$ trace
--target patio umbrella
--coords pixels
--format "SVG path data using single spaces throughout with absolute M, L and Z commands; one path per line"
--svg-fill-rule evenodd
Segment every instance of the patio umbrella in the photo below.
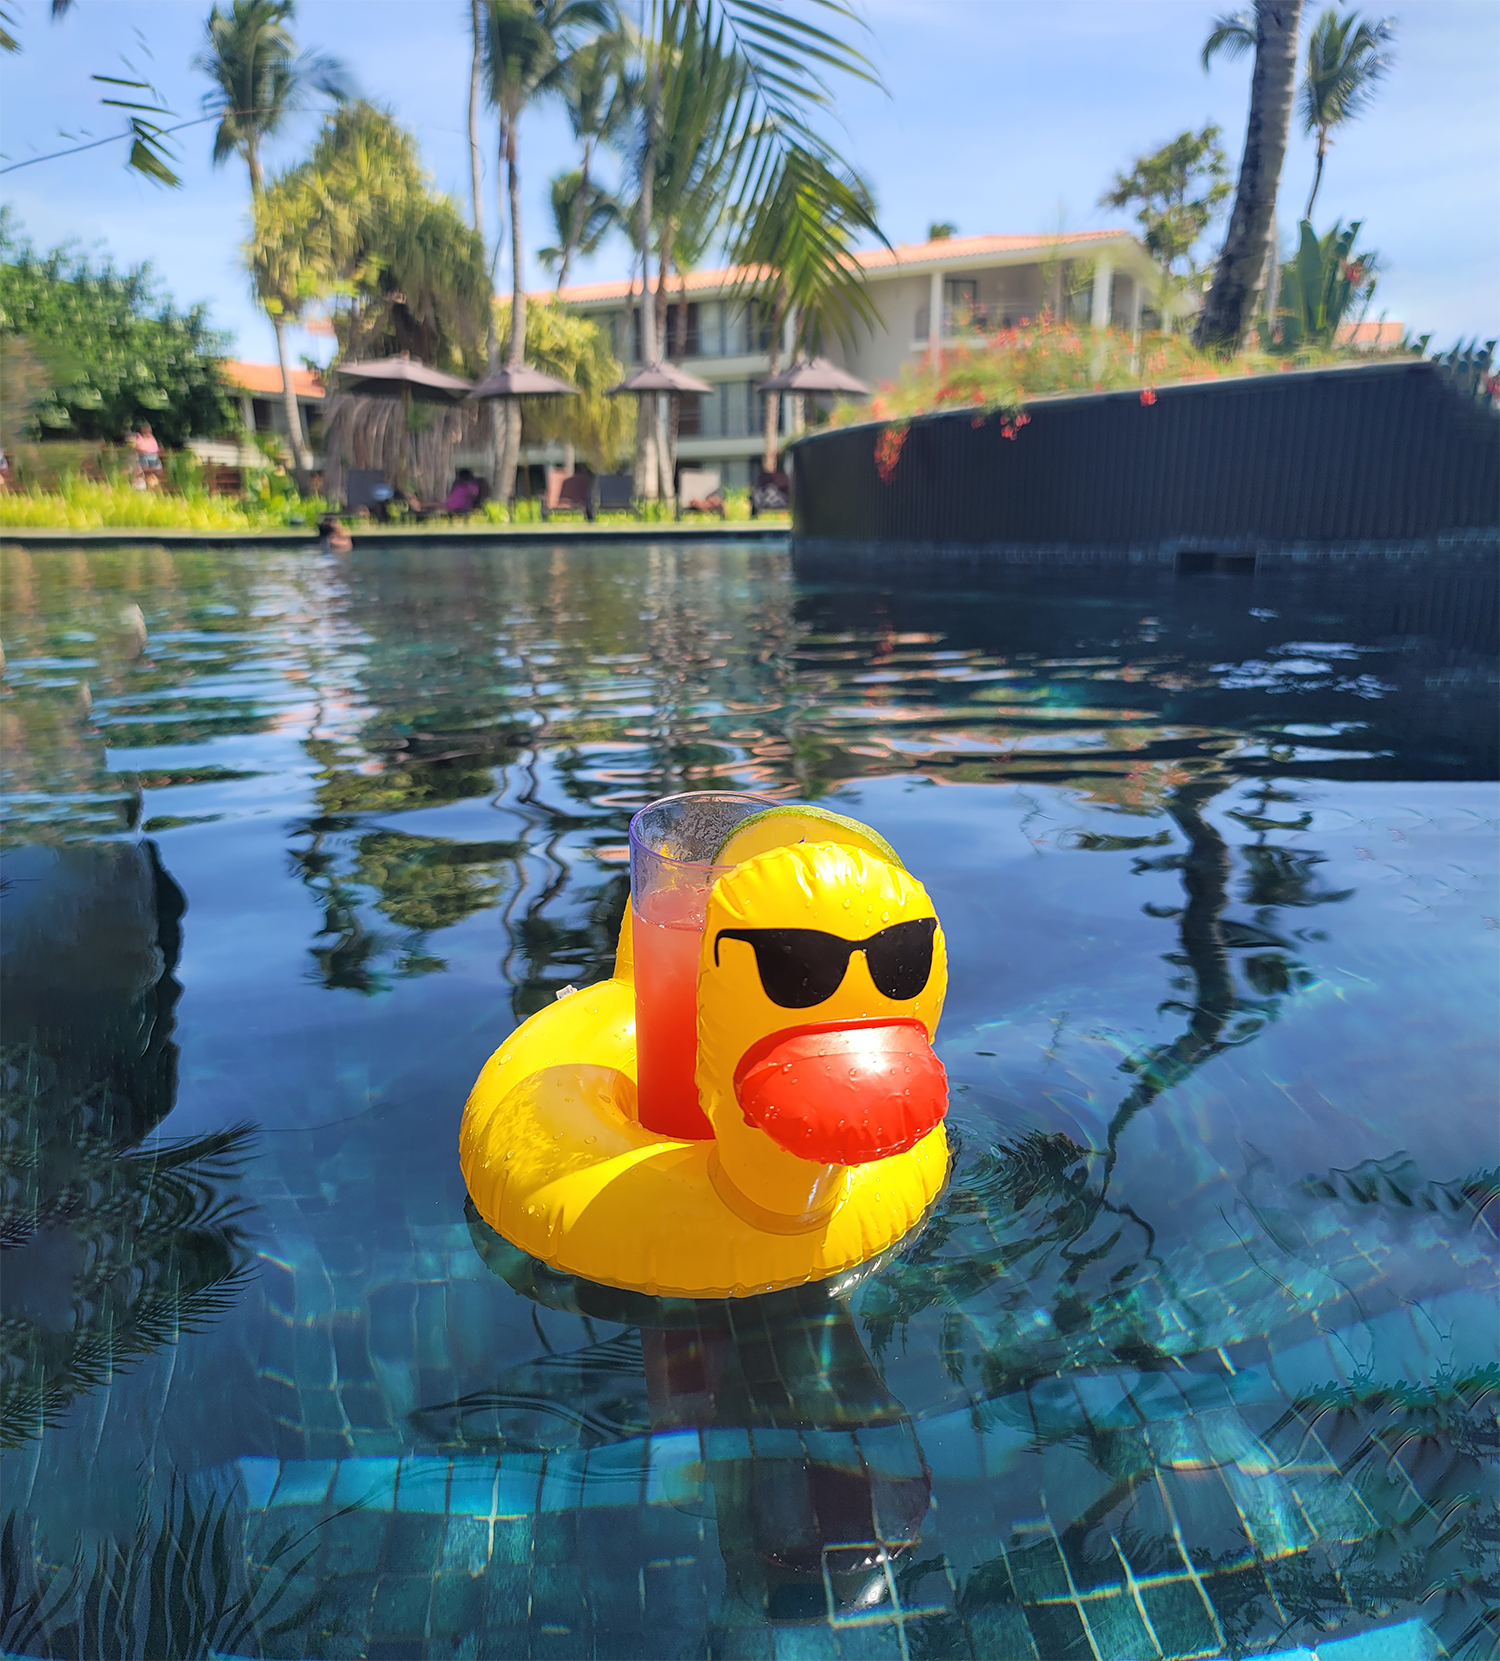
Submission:
M 797 359 L 788 368 L 760 383 L 759 388 L 762 392 L 778 392 L 795 394 L 840 392 L 859 395 L 868 395 L 868 387 L 846 371 L 824 358 Z
M 476 399 L 506 399 L 524 396 L 576 395 L 579 391 L 576 387 L 524 365 L 501 367 L 473 387 L 469 395 Z
M 626 393 L 641 395 L 660 393 L 709 393 L 713 391 L 711 384 L 689 374 L 670 362 L 659 362 L 637 368 L 608 390 L 610 396 Z
M 524 364 L 503 366 L 487 376 L 471 390 L 470 396 L 476 400 L 490 400 L 506 405 L 521 397 L 577 396 L 579 390 L 570 384 L 549 376 Z M 497 477 L 495 487 L 498 492 L 501 484 Z
M 339 379 L 351 383 L 351 388 L 367 395 L 399 397 L 404 402 L 457 403 L 470 393 L 472 383 L 429 367 L 404 353 L 390 358 L 337 365 L 334 372 Z
M 411 466 L 411 407 L 414 402 L 455 408 L 468 394 L 473 383 L 432 368 L 404 353 L 388 358 L 339 364 L 333 368 L 333 390 L 400 402 L 406 439 L 397 469 L 404 477 Z M 457 435 L 449 431 L 443 441 L 449 454 Z M 440 425 L 447 429 L 453 424 L 444 417 Z M 417 466 L 418 474 L 427 469 Z

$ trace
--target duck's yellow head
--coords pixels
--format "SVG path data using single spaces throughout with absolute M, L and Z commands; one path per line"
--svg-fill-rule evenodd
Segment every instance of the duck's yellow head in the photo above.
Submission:
M 947 985 L 943 933 L 925 890 L 903 868 L 859 847 L 805 841 L 759 854 L 718 879 L 708 903 L 698 979 L 699 1093 L 717 1141 L 718 1166 L 732 1197 L 764 1213 L 766 1226 L 810 1226 L 835 1204 L 846 1169 L 904 1152 L 939 1125 L 947 1107 L 946 1076 L 931 1046 Z

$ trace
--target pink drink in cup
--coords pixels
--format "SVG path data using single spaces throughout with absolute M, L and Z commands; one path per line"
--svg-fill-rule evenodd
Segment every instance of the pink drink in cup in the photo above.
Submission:
M 638 1113 L 641 1126 L 660 1134 L 684 1138 L 707 1138 L 713 1133 L 700 1105 L 695 1078 L 697 1056 L 696 983 L 706 903 L 715 880 L 730 867 L 711 864 L 712 856 L 735 823 L 773 804 L 765 799 L 725 792 L 697 792 L 659 800 L 635 815 L 630 827 L 635 989 Z

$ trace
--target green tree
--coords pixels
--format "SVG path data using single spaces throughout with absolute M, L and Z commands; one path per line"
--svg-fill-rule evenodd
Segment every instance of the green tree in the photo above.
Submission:
M 120 272 L 107 259 L 100 265 L 64 247 L 38 257 L 5 215 L 0 216 L 0 336 L 6 341 L 6 437 L 19 437 L 13 427 L 115 442 L 145 418 L 167 446 L 178 447 L 194 436 L 213 436 L 232 429 L 238 420 L 236 405 L 223 384 L 222 367 L 227 338 L 209 327 L 204 306 L 179 311 L 160 290 L 148 263 Z
M 363 100 L 345 104 L 328 116 L 308 158 L 273 180 L 257 199 L 254 233 L 247 251 L 259 292 L 275 294 L 288 311 L 312 298 L 341 300 L 335 319 L 341 356 L 353 359 L 407 351 L 427 363 L 461 373 L 476 370 L 489 307 L 489 278 L 482 241 L 450 199 L 433 193 L 420 161 L 415 138 L 387 112 Z
M 1234 58 L 1254 49 L 1249 112 L 1238 182 L 1229 225 L 1194 335 L 1198 345 L 1238 352 L 1253 321 L 1274 251 L 1276 200 L 1289 132 L 1296 81 L 1296 52 L 1302 0 L 1258 0 L 1252 12 L 1217 17 L 1201 52 L 1205 71 L 1220 50 Z
M 524 284 L 518 132 L 522 112 L 541 96 L 559 91 L 568 59 L 586 31 L 604 31 L 613 20 L 604 0 L 488 0 L 484 19 L 486 94 L 500 117 L 502 152 L 507 176 L 512 254 L 512 300 L 508 363 L 514 368 L 524 363 L 526 293 Z M 496 491 L 504 500 L 513 496 L 520 445 L 520 416 L 512 401 L 506 401 L 503 442 L 498 443 Z
M 527 305 L 525 360 L 543 372 L 578 387 L 577 397 L 523 400 L 523 436 L 526 442 L 557 442 L 574 447 L 596 472 L 610 472 L 629 452 L 634 437 L 635 399 L 608 396 L 608 389 L 620 379 L 623 370 L 610 348 L 608 337 L 595 323 L 551 300 Z M 508 309 L 499 307 L 499 322 L 508 327 Z
M 1156 260 L 1182 285 L 1198 278 L 1201 269 L 1192 253 L 1230 192 L 1225 155 L 1220 144 L 1221 128 L 1209 123 L 1200 132 L 1184 131 L 1154 153 L 1137 158 L 1130 173 L 1117 173 L 1112 187 L 1100 198 L 1100 205 L 1118 208 L 1139 204 L 1135 217 L 1143 232 L 1143 241 Z
M 1393 20 L 1366 21 L 1356 11 L 1343 18 L 1331 8 L 1322 13 L 1309 38 L 1300 102 L 1305 133 L 1317 135 L 1315 173 L 1303 219 L 1310 220 L 1321 181 L 1332 129 L 1361 114 L 1372 99 L 1375 85 L 1385 74 L 1390 64 L 1388 49 L 1394 38 Z
M 215 84 L 203 101 L 205 111 L 218 117 L 213 146 L 213 163 L 220 166 L 233 154 L 246 160 L 254 206 L 265 190 L 261 148 L 264 141 L 278 131 L 306 94 L 315 91 L 340 102 L 347 96 L 348 78 L 338 61 L 323 54 L 298 54 L 289 26 L 294 16 L 294 0 L 234 0 L 228 13 L 214 4 L 206 24 L 207 46 L 193 64 Z M 273 323 L 283 381 L 283 394 L 289 437 L 300 488 L 306 489 L 311 459 L 303 434 L 292 378 L 292 368 L 286 330 L 289 314 L 286 293 L 260 294 Z

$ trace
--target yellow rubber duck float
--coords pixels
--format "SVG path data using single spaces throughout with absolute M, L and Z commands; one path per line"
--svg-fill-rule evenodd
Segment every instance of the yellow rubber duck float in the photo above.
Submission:
M 486 1063 L 466 1104 L 460 1134 L 461 1169 L 477 1212 L 506 1240 L 557 1270 L 650 1295 L 710 1298 L 752 1295 L 840 1276 L 884 1252 L 916 1227 L 947 1177 L 946 1078 L 932 1046 L 946 987 L 945 939 L 927 894 L 874 831 L 822 810 L 777 808 L 744 821 L 714 860 L 726 867 L 707 896 L 696 986 L 698 1096 L 712 1136 L 694 1139 L 659 1134 L 641 1125 L 636 1090 L 636 995 L 629 905 L 611 979 L 566 995 L 522 1024 Z

